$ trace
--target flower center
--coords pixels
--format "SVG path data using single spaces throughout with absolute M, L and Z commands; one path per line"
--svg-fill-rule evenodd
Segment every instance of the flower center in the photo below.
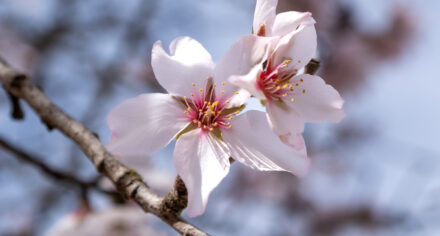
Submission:
M 184 96 L 182 101 L 185 105 L 186 109 L 184 112 L 189 121 L 194 125 L 206 131 L 213 131 L 216 129 L 231 128 L 230 122 L 236 114 L 237 116 L 243 107 L 235 108 L 226 108 L 230 101 L 224 97 L 225 91 L 220 88 L 220 96 L 216 95 L 217 84 L 213 83 L 211 77 L 207 77 L 204 87 L 196 90 L 196 83 L 191 84 L 194 88 L 194 92 L 188 97 Z M 220 86 L 225 86 L 227 82 L 223 82 Z
M 298 79 L 291 79 L 297 74 L 298 70 L 297 69 L 291 70 L 288 69 L 289 65 L 292 61 L 287 59 L 280 64 L 272 68 L 270 64 L 268 64 L 261 74 L 258 80 L 257 85 L 260 90 L 264 93 L 267 100 L 272 101 L 282 101 L 284 97 L 289 96 L 302 94 L 306 92 L 306 90 L 302 88 L 301 84 L 304 80 L 302 78 Z M 294 101 L 294 98 L 291 98 L 291 101 Z

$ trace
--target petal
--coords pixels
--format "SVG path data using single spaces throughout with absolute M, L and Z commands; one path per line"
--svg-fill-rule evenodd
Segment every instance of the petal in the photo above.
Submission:
M 260 75 L 261 74 L 262 66 L 260 65 L 256 65 L 248 74 L 239 76 L 235 76 L 235 75 L 230 77 L 229 80 L 231 83 L 241 88 L 242 88 L 252 95 L 257 97 L 261 99 L 265 99 L 265 96 L 263 92 L 258 88 L 257 83 L 257 79 Z
M 199 128 L 183 135 L 177 140 L 174 153 L 174 162 L 177 172 L 183 180 L 188 191 L 188 206 L 186 212 L 189 217 L 194 217 L 200 215 L 204 212 L 211 192 L 227 174 L 229 170 L 229 155 L 224 152 L 217 144 L 218 141 L 216 140 L 207 133 L 200 130 Z
M 216 83 L 219 84 L 227 82 L 230 76 L 247 75 L 257 64 L 261 64 L 267 52 L 267 49 L 271 42 L 273 45 L 277 38 L 262 37 L 258 37 L 254 35 L 246 35 L 234 43 L 227 51 L 217 64 L 215 68 L 214 77 Z M 222 87 L 227 95 L 231 95 L 233 92 L 237 91 L 237 87 L 233 85 L 229 85 L 226 83 L 226 86 Z
M 212 77 L 213 75 L 214 64 L 210 55 L 202 45 L 194 39 L 187 37 L 182 37 L 174 39 L 170 46 L 170 55 L 163 49 L 160 41 L 158 41 L 153 45 L 152 54 L 152 67 L 155 75 L 158 81 L 168 92 L 182 96 L 188 96 L 193 90 L 192 83 L 196 84 L 198 88 L 203 88 L 204 82 L 207 77 Z
M 309 25 L 303 25 L 295 31 L 282 37 L 278 45 L 272 58 L 275 65 L 281 64 L 285 59 L 293 60 L 289 64 L 289 70 L 298 70 L 304 67 L 312 58 L 315 54 L 317 45 L 317 36 L 315 28 L 313 24 Z
M 272 35 L 275 36 L 281 36 L 286 35 L 296 30 L 301 24 L 304 25 L 314 24 L 315 22 L 310 12 L 302 12 L 290 11 L 288 12 L 284 12 L 276 15 L 274 22 L 274 24 L 272 30 Z
M 305 74 L 303 75 L 299 75 L 292 78 L 293 81 L 303 79 L 303 82 L 300 83 L 302 89 L 304 89 L 305 93 L 301 93 L 293 96 L 294 100 L 295 101 L 289 105 L 293 108 L 308 122 L 320 122 L 325 121 L 338 122 L 346 116 L 343 110 L 343 100 L 337 91 L 331 86 L 325 83 L 323 79 L 318 76 Z
M 243 104 L 245 104 L 247 101 L 251 96 L 251 95 L 247 90 L 243 89 L 239 89 L 237 92 L 237 94 L 231 97 L 230 102 L 226 107 L 226 108 L 239 107 Z
M 284 144 L 272 131 L 263 112 L 251 110 L 239 116 L 232 120 L 230 129 L 223 131 L 223 137 L 229 148 L 233 158 L 252 168 L 265 171 L 287 171 L 301 177 L 308 172 L 310 161 L 307 156 L 305 147 L 300 152 Z
M 276 102 L 272 101 L 267 104 L 266 109 L 267 114 L 269 123 L 273 130 L 277 135 L 298 134 L 302 133 L 304 130 L 304 121 L 301 116 L 296 110 L 289 106 L 288 102 L 280 102 L 276 101 Z
M 257 0 L 255 12 L 254 11 L 253 32 L 257 33 L 261 25 L 264 24 L 266 29 L 266 36 L 271 36 L 270 33 L 275 19 L 276 11 L 278 0 Z
M 112 132 L 112 137 L 107 147 L 109 151 L 115 154 L 132 156 L 137 155 L 144 155 L 160 149 L 166 146 L 175 136 L 188 123 L 187 119 L 183 115 L 183 109 L 169 94 L 152 93 L 154 94 L 143 94 L 134 98 L 126 100 L 114 108 L 110 113 L 107 119 L 109 127 Z

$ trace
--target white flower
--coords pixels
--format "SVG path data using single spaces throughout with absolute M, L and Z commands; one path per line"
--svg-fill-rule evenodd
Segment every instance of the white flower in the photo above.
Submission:
M 314 26 L 315 22 L 310 13 L 304 13 L 291 11 L 275 14 L 277 0 L 258 0 L 254 17 L 253 31 L 256 35 L 255 44 L 242 49 L 238 54 L 247 54 L 249 49 L 256 50 L 264 50 L 257 47 L 265 48 L 264 57 L 258 65 L 249 68 L 248 73 L 238 74 L 230 78 L 230 82 L 245 89 L 253 95 L 261 99 L 266 105 L 266 109 L 269 121 L 274 132 L 287 144 L 299 150 L 303 148 L 304 144 L 301 134 L 304 129 L 304 122 L 340 121 L 345 115 L 342 109 L 343 101 L 338 92 L 332 86 L 325 84 L 323 79 L 318 76 L 298 73 L 312 58 L 316 52 L 317 38 Z M 262 43 L 265 39 L 266 44 Z
M 108 123 L 113 135 L 108 147 L 111 152 L 118 155 L 144 155 L 163 148 L 173 139 L 177 139 L 174 154 L 174 162 L 177 172 L 183 180 L 188 190 L 188 203 L 187 214 L 191 217 L 198 216 L 204 212 L 210 193 L 228 173 L 230 164 L 229 157 L 258 170 L 288 171 L 302 177 L 307 172 L 309 164 L 305 149 L 297 151 L 284 144 L 272 133 L 263 112 L 251 111 L 236 117 L 248 96 L 235 93 L 236 87 L 225 82 L 231 75 L 243 73 L 251 66 L 261 61 L 264 50 L 246 50 L 247 54 L 237 54 L 237 49 L 259 44 L 250 36 L 233 45 L 215 67 L 210 55 L 197 41 L 187 37 L 177 38 L 170 44 L 170 54 L 166 53 L 159 42 L 154 44 L 152 54 L 152 66 L 157 79 L 170 94 L 146 94 L 124 101 L 112 110 L 108 117 Z

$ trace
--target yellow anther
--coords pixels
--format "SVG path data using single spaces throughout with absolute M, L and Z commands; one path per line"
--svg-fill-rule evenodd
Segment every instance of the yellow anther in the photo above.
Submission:
M 215 84 L 214 82 L 213 87 L 217 87 L 216 82 Z
M 282 96 L 287 96 L 287 93 L 283 93 L 285 94 L 282 94 Z
M 299 86 L 298 82 L 297 84 L 296 82 L 295 86 Z
M 203 125 L 203 128 L 206 129 L 208 127 L 205 125 Z
M 186 96 L 183 97 L 185 101 L 187 98 Z
M 238 114 L 240 113 L 240 112 L 239 110 L 234 113 Z
M 286 63 L 289 63 L 293 60 L 287 59 L 283 61 Z
M 225 86 L 226 84 L 226 82 L 222 82 L 222 85 Z
M 294 102 L 296 100 L 293 98 L 291 98 L 291 101 Z
M 228 127 L 229 128 L 233 127 L 229 124 Z
M 192 86 L 195 87 L 197 85 L 194 83 L 192 83 Z
M 192 109 L 189 107 L 188 106 L 187 111 L 190 111 Z
M 207 81 L 210 80 L 210 77 L 207 77 L 206 79 Z
M 298 69 L 294 69 L 294 73 L 297 73 L 298 71 Z
M 304 88 L 302 91 L 303 94 L 307 92 L 306 91 Z
M 194 123 L 198 123 L 198 120 L 194 119 L 193 122 Z
M 213 131 L 213 128 L 211 127 L 208 128 L 210 129 L 208 130 Z
M 203 92 L 203 89 L 199 89 L 199 92 Z
M 300 82 L 304 82 L 304 81 L 301 77 Z
M 231 102 L 228 100 L 225 102 L 228 104 Z
M 232 120 L 234 118 L 231 116 L 227 118 L 230 120 Z
M 202 109 L 199 109 L 199 112 L 202 112 Z
M 288 84 L 284 84 L 283 87 L 283 88 L 287 88 L 289 85 Z
M 221 91 L 221 93 L 223 96 L 225 92 L 223 91 Z
M 219 102 L 217 101 L 215 101 L 212 105 L 213 107 L 217 106 Z
M 189 112 L 186 110 L 185 109 L 184 114 L 187 114 Z
M 194 95 L 194 93 L 191 93 L 192 98 Z
M 214 122 L 213 125 L 215 128 L 218 124 L 218 122 Z
M 234 93 L 237 95 L 240 93 L 238 91 Z

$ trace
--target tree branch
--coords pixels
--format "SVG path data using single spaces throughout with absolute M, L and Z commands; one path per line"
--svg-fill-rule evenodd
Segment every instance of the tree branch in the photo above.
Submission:
M 168 207 L 165 203 L 167 198 L 162 198 L 152 191 L 137 173 L 120 162 L 111 154 L 107 151 L 94 134 L 83 125 L 72 118 L 65 113 L 58 107 L 50 101 L 38 87 L 31 83 L 27 76 L 17 72 L 10 67 L 0 59 L 0 80 L 6 90 L 13 95 L 27 102 L 34 110 L 45 124 L 49 127 L 57 129 L 77 144 L 84 153 L 100 172 L 111 180 L 118 190 L 125 198 L 134 200 L 144 211 L 149 212 L 157 216 L 172 227 L 182 235 L 209 235 L 180 218 L 179 213 Z
M 37 167 L 42 170 L 46 174 L 55 178 L 66 182 L 74 185 L 78 185 L 83 188 L 97 187 L 96 182 L 92 181 L 88 182 L 83 181 L 75 177 L 56 170 L 50 167 L 41 161 L 41 159 L 31 155 L 23 151 L 19 148 L 13 145 L 1 138 L 0 139 L 0 147 L 9 152 L 15 156 L 19 159 L 29 163 Z

